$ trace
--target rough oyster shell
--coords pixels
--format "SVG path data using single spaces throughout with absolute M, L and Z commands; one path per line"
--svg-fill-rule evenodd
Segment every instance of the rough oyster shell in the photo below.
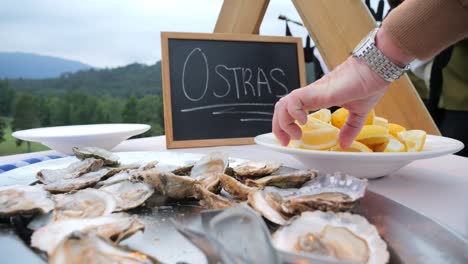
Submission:
M 0 217 L 7 217 L 12 216 L 18 214 L 27 214 L 37 212 L 43 213 L 47 213 L 51 211 L 54 207 L 54 203 L 50 196 L 48 192 L 44 190 L 43 185 L 37 184 L 38 185 L 29 186 L 15 185 L 0 187 Z
M 154 169 L 152 170 L 143 171 L 135 173 L 131 177 L 131 181 L 142 181 L 147 184 L 151 186 L 158 192 L 167 197 L 175 199 L 182 199 L 189 198 L 194 196 L 194 186 L 197 182 L 197 181 L 187 176 L 178 176 L 170 172 L 165 172 Z
M 272 237 L 273 244 L 276 248 L 284 251 L 323 254 L 328 254 L 342 260 L 346 260 L 361 263 L 375 264 L 380 263 L 387 263 L 389 259 L 389 255 L 386 244 L 380 237 L 376 228 L 363 217 L 358 215 L 347 213 L 337 213 L 316 211 L 314 212 L 303 212 L 300 217 L 295 219 L 288 225 L 281 228 L 274 233 Z
M 104 180 L 99 181 L 95 186 L 97 188 L 104 186 L 109 185 L 125 180 L 129 180 L 133 174 L 138 172 L 140 171 L 144 171 L 154 169 L 158 163 L 158 161 L 152 161 L 145 164 L 138 166 L 125 166 L 117 168 L 116 169 L 124 168 L 124 169 Z M 107 175 L 103 178 L 105 178 L 109 175 Z
M 139 231 L 144 229 L 144 224 L 138 220 L 137 216 L 130 216 L 124 213 L 118 213 L 94 218 L 74 219 L 70 218 L 50 223 L 34 232 L 31 238 L 31 246 L 46 252 L 50 254 L 64 238 L 75 231 L 79 231 L 83 233 L 94 232 L 100 236 L 111 239 L 117 243 Z
M 104 163 L 104 165 L 111 166 L 115 166 L 119 165 L 119 156 L 108 151 L 107 150 L 95 147 L 74 147 L 72 150 L 78 159 L 83 160 L 90 158 L 101 159 Z
M 250 187 L 241 183 L 233 177 L 229 176 L 225 174 L 220 174 L 219 177 L 222 187 L 226 192 L 230 194 L 232 198 L 237 200 L 241 200 L 243 201 L 248 199 L 248 195 L 253 192 L 254 192 L 259 189 L 258 188 Z
M 222 173 L 225 171 L 228 166 L 228 157 L 225 153 L 219 152 L 212 152 L 206 155 L 196 162 L 191 170 L 190 175 L 192 178 L 197 179 L 197 178 Z
M 106 239 L 102 238 L 95 234 L 83 234 L 78 232 L 74 232 L 65 238 L 54 250 L 48 258 L 50 264 L 75 263 L 89 263 L 111 264 L 115 263 L 140 264 L 151 264 L 162 263 L 150 256 L 127 248 L 119 246 Z
M 171 171 L 174 174 L 180 176 L 190 176 L 192 168 L 194 167 L 194 164 L 188 164 L 190 165 L 185 165 L 181 167 L 179 167 Z
M 88 218 L 101 216 L 111 214 L 116 209 L 117 203 L 113 195 L 103 191 L 89 188 L 90 189 L 81 190 L 71 194 L 62 194 L 54 195 L 53 198 L 56 204 L 53 215 L 54 221 L 70 218 Z
M 275 193 L 270 193 L 263 190 L 259 190 L 253 193 L 249 193 L 248 198 L 248 204 L 256 211 L 269 221 L 278 225 L 285 225 L 289 222 L 289 217 L 282 212 L 281 207 L 281 198 Z
M 248 161 L 246 162 L 241 164 L 233 168 L 234 171 L 236 176 L 243 177 L 260 177 L 272 174 L 273 173 L 279 169 L 282 165 L 281 163 L 270 161 Z
M 207 208 L 212 209 L 220 209 L 230 207 L 232 207 L 234 203 L 227 199 L 210 191 L 209 191 L 202 186 L 198 184 L 197 183 L 194 187 L 195 194 L 195 198 L 199 200 L 200 200 L 200 205 Z
M 246 179 L 245 184 L 252 187 L 262 188 L 266 186 L 274 186 L 280 188 L 299 188 L 305 183 L 309 181 L 317 176 L 316 170 L 298 170 L 290 173 L 283 174 L 279 175 L 273 175 L 260 178 L 255 180 L 251 179 Z
M 96 171 L 102 168 L 103 164 L 104 164 L 102 160 L 90 158 L 82 161 L 78 161 L 71 164 L 65 168 L 61 169 L 44 169 L 39 171 L 36 176 L 39 181 L 45 184 L 55 182 L 59 180 L 76 178 L 82 175 L 87 173 Z
M 100 169 L 102 170 L 87 173 L 79 176 L 75 178 L 67 178 L 48 183 L 46 184 L 44 188 L 49 191 L 55 193 L 60 193 L 73 191 L 85 188 L 94 185 L 107 175 L 108 175 L 109 169 Z
M 154 189 L 146 183 L 140 182 L 133 182 L 126 180 L 120 181 L 113 184 L 104 186 L 99 189 L 105 191 L 113 195 L 113 196 L 117 202 L 117 208 L 115 208 L 115 211 L 119 211 L 132 209 L 141 205 L 154 193 Z

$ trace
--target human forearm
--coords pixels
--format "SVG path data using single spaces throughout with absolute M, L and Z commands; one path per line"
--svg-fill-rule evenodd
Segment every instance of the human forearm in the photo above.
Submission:
M 400 6 L 393 10 L 383 22 L 382 27 L 388 32 L 390 37 L 397 46 L 408 55 L 420 59 L 425 59 L 435 55 L 442 50 L 452 44 L 468 36 L 468 0 L 405 0 Z

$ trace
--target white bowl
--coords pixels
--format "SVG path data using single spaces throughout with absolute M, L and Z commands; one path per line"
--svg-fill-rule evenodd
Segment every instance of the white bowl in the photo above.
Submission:
M 66 154 L 72 154 L 72 147 L 79 147 L 90 146 L 103 148 L 108 150 L 112 149 L 123 141 L 131 137 L 146 132 L 152 127 L 145 124 L 96 124 L 94 125 L 84 125 L 64 126 L 40 128 L 18 131 L 12 133 L 12 136 L 19 139 L 27 141 L 38 142 L 56 151 Z
M 405 166 L 415 160 L 425 159 L 455 153 L 463 149 L 464 144 L 457 140 L 439 136 L 427 135 L 425 146 L 421 152 L 387 153 L 343 152 L 308 150 L 287 147 L 281 146 L 275 137 L 272 133 L 267 133 L 255 137 L 255 142 L 276 151 L 292 155 L 307 167 L 316 169 L 322 172 L 327 173 L 340 172 L 361 178 L 375 178 L 387 175 Z

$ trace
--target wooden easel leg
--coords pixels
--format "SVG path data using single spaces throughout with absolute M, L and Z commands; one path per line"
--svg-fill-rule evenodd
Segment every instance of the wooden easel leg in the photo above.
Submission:
M 230 33 L 253 34 L 259 34 L 259 28 L 265 14 L 269 1 L 270 0 L 224 0 L 224 2 L 214 30 L 215 33 Z
M 295 6 L 309 32 L 329 69 L 332 69 L 344 61 L 351 53 L 354 48 L 359 42 L 376 24 L 370 13 L 362 0 L 293 0 Z M 430 134 L 441 135 L 433 120 L 409 79 L 406 75 L 392 84 L 386 93 L 379 102 L 376 107 L 376 111 L 379 115 L 388 119 L 392 122 L 398 123 L 410 129 L 423 129 Z

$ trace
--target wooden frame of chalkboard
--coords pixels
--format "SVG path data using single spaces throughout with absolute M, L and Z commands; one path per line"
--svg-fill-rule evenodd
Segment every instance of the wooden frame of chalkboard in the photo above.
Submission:
M 211 47 L 217 43 L 217 48 L 222 47 L 227 47 L 236 43 L 265 44 L 266 47 L 278 44 L 276 48 L 271 51 L 276 50 L 280 47 L 287 48 L 284 44 L 288 44 L 289 52 L 292 50 L 290 45 L 294 45 L 295 50 L 293 58 L 287 58 L 298 62 L 291 65 L 295 76 L 294 85 L 294 89 L 306 86 L 304 58 L 302 42 L 301 38 L 264 36 L 246 34 L 200 33 L 161 32 L 162 52 L 162 74 L 164 113 L 164 119 L 167 148 L 183 148 L 226 145 L 232 145 L 253 144 L 253 136 L 239 137 L 215 138 L 197 137 L 197 135 L 193 135 L 202 124 L 193 124 L 193 120 L 187 119 L 187 125 L 178 127 L 179 131 L 174 131 L 174 114 L 177 115 L 173 110 L 174 103 L 172 100 L 175 96 L 172 89 L 176 86 L 182 86 L 173 84 L 175 77 L 171 79 L 171 72 L 174 76 L 177 74 L 171 71 L 171 61 L 180 53 L 175 53 L 175 47 L 171 54 L 171 43 L 194 42 L 206 43 L 210 42 Z M 198 65 L 197 69 L 206 67 L 206 87 L 208 87 L 208 58 L 204 53 L 200 53 L 206 64 L 207 65 Z M 191 139 L 181 138 L 174 135 L 182 131 Z M 185 82 L 184 78 L 185 68 L 188 58 L 183 65 L 182 78 L 182 83 Z M 195 51 L 200 51 L 203 49 L 195 47 L 189 55 L 185 54 L 187 58 Z M 261 121 L 266 121 L 266 119 L 257 118 Z M 291 91 L 283 85 L 287 92 Z M 188 98 L 187 94 L 184 89 L 185 96 Z M 269 57 L 275 57 L 272 53 Z M 261 74 L 257 72 L 257 78 Z M 204 76 L 202 73 L 196 76 Z M 277 68 L 270 70 L 270 76 L 271 72 Z M 244 92 L 247 93 L 244 85 Z M 260 89 L 257 94 L 260 96 Z M 255 94 L 256 90 L 251 91 Z M 221 56 L 212 56 L 216 58 Z M 256 111 L 259 113 L 268 113 Z M 224 51 L 222 54 L 227 55 Z M 237 76 L 237 72 L 233 73 Z

